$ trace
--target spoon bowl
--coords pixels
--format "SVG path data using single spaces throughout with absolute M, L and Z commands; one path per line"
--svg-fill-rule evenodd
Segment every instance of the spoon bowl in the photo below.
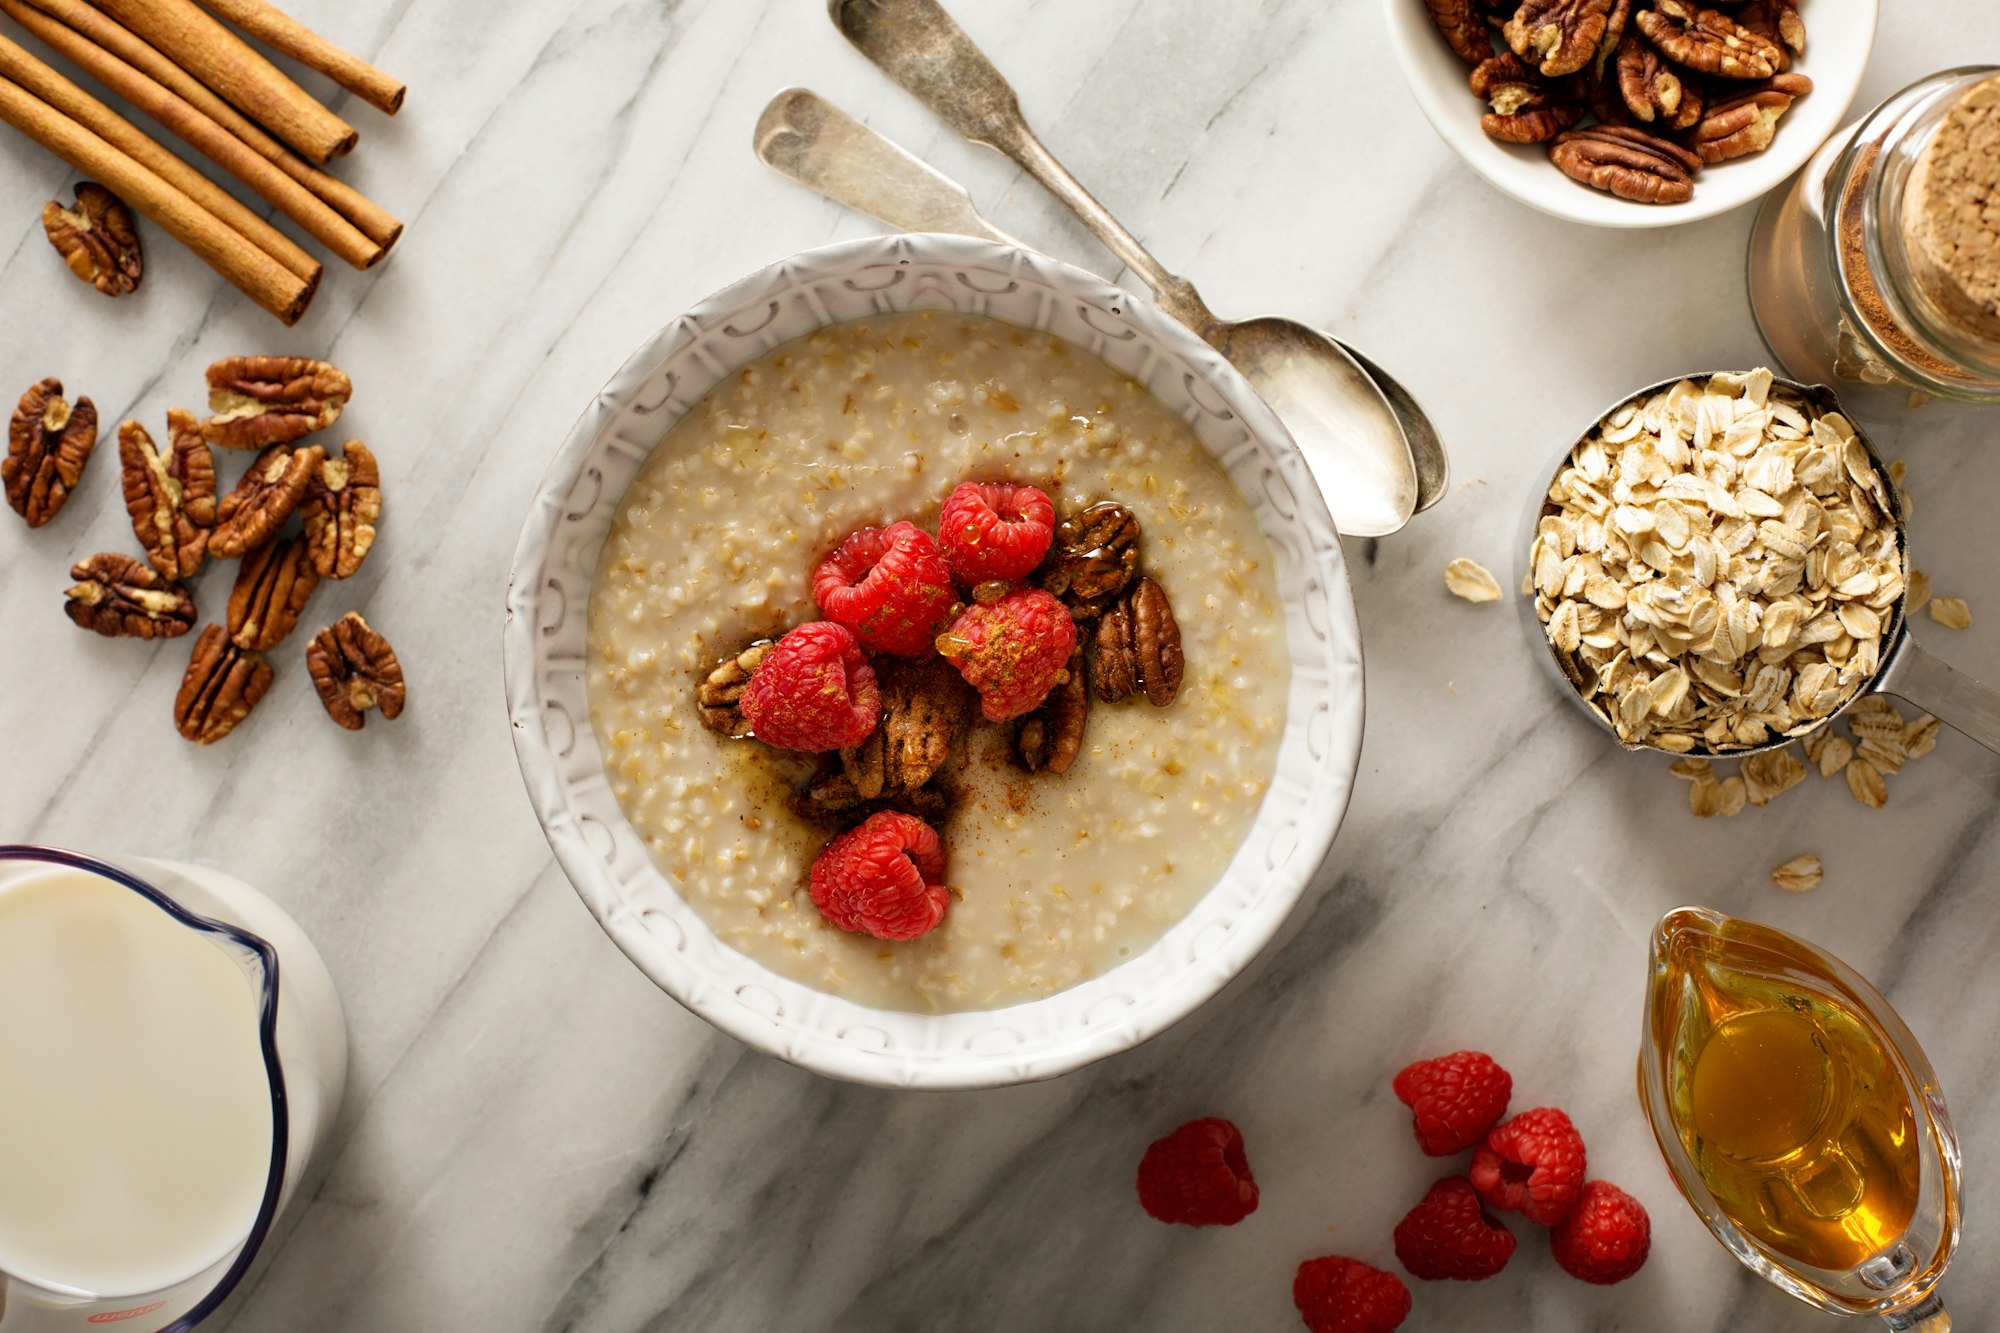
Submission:
M 1283 318 L 1265 317 L 1233 323 L 1218 322 L 1197 331 L 1228 358 L 1279 416 L 1302 451 L 1344 535 L 1384 536 L 1402 528 L 1418 507 L 1420 490 L 1415 450 L 1384 389 L 1343 345 L 1317 330 Z

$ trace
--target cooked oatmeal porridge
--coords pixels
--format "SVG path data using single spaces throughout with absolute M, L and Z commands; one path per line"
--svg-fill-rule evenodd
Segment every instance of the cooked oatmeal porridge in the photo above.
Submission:
M 778 348 L 726 380 L 671 429 L 628 487 L 605 544 L 589 608 L 588 678 L 592 720 L 618 801 L 665 877 L 725 942 L 783 975 L 865 1005 L 919 1011 L 986 1009 L 1035 999 L 1088 980 L 1149 947 L 1213 885 L 1249 830 L 1270 780 L 1285 716 L 1290 664 L 1271 554 L 1249 508 L 1185 423 L 1135 382 L 1060 338 L 978 317 L 914 312 L 836 325 Z M 839 929 L 816 908 L 806 877 L 829 832 L 794 812 L 794 793 L 812 772 L 812 759 L 703 730 L 695 689 L 718 660 L 818 616 L 810 585 L 813 567 L 855 529 L 907 519 L 934 532 L 943 498 L 963 480 L 1032 483 L 1052 496 L 1059 517 L 1114 499 L 1140 519 L 1145 570 L 1169 593 L 1182 635 L 1186 677 L 1172 705 L 1092 702 L 1081 752 L 1066 773 L 1028 773 L 1010 763 L 1010 727 L 978 724 L 947 771 L 956 800 L 941 826 L 951 899 L 941 925 L 920 938 L 894 943 Z

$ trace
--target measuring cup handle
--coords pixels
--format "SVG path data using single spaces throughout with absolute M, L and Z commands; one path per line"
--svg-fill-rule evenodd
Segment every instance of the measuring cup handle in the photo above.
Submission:
M 1962 673 L 1921 647 L 1906 631 L 1889 670 L 1885 672 L 1877 688 L 1923 710 L 1992 751 L 2000 754 L 2000 694 Z

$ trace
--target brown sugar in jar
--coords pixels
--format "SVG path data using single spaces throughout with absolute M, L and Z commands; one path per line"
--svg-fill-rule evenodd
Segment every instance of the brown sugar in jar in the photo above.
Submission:
M 1882 103 L 1852 130 L 1825 145 L 1786 192 L 1767 201 L 1753 230 L 1749 259 L 1750 296 L 1767 344 L 1795 378 L 1832 384 L 1866 413 L 1889 416 L 1940 399 L 1977 404 L 2000 403 L 2000 69 L 1985 67 L 1934 74 Z

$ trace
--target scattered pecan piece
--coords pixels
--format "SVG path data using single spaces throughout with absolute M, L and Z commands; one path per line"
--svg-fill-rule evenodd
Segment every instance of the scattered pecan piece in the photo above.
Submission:
M 697 688 L 697 711 L 702 725 L 708 730 L 733 739 L 743 739 L 752 736 L 752 728 L 743 715 L 740 703 L 743 690 L 773 645 L 774 640 L 762 640 L 750 645 L 739 653 L 725 659 L 706 676 Z
M 137 290 L 143 275 L 143 256 L 135 224 L 125 204 L 103 186 L 88 180 L 77 185 L 75 206 L 67 209 L 57 201 L 48 202 L 41 215 L 47 236 L 73 273 L 103 294 L 112 298 Z
M 1544 76 L 1557 77 L 1578 72 L 1597 55 L 1609 25 L 1613 0 L 1524 0 L 1501 30 L 1512 52 L 1536 65 Z
M 210 366 L 207 372 L 212 416 L 201 423 L 201 433 L 211 444 L 238 449 L 260 449 L 297 440 L 336 422 L 353 391 L 349 377 L 327 362 L 300 357 L 246 356 L 225 359 Z
M 1080 754 L 1088 716 L 1089 690 L 1083 647 L 1079 643 L 1062 680 L 1039 707 L 1019 721 L 1014 740 L 1017 760 L 1028 772 L 1046 771 L 1059 775 L 1066 773 Z
M 188 579 L 199 571 L 204 562 L 216 516 L 216 479 L 211 449 L 201 438 L 192 414 L 176 407 L 168 413 L 169 449 L 164 455 L 141 424 L 128 419 L 118 431 L 123 493 L 133 529 L 154 568 L 169 579 Z
M 1598 125 L 1560 134 L 1550 145 L 1551 160 L 1566 174 L 1581 183 L 1635 202 L 1664 204 L 1682 202 L 1693 195 L 1693 176 L 1700 170 L 1700 158 L 1675 144 L 1629 127 Z
M 1184 662 L 1181 635 L 1164 588 L 1151 578 L 1142 578 L 1129 594 L 1104 613 L 1099 624 L 1091 679 L 1101 698 L 1112 703 L 1143 689 L 1154 706 L 1167 707 L 1176 698 L 1183 680 Z
M 881 722 L 861 745 L 839 751 L 843 770 L 861 799 L 871 799 L 915 790 L 927 784 L 948 759 L 954 745 L 970 725 L 977 696 L 949 663 L 940 658 L 910 659 L 883 657 L 876 659 L 876 674 L 882 697 Z
M 1705 163 L 1719 163 L 1765 151 L 1775 137 L 1777 124 L 1799 94 L 1810 89 L 1810 81 L 1801 75 L 1787 73 L 1774 76 L 1764 86 L 1710 106 L 1693 129 L 1689 144 Z
M 1470 65 L 1476 65 L 1491 55 L 1492 45 L 1490 32 L 1481 15 L 1476 12 L 1473 0 L 1425 0 L 1429 14 L 1453 52 Z
M 1618 87 L 1624 106 L 1639 121 L 1650 125 L 1656 121 L 1676 129 L 1683 129 L 1695 123 L 1702 114 L 1702 96 L 1691 84 L 1685 83 L 1650 43 L 1633 33 L 1626 36 L 1619 46 L 1616 68 Z
M 1492 110 L 1481 118 L 1482 131 L 1497 141 L 1521 144 L 1544 142 L 1580 120 L 1584 107 L 1572 98 L 1559 97 L 1515 55 L 1508 53 L 1490 57 L 1472 71 L 1468 83 L 1473 93 L 1488 102 Z
M 48 523 L 59 513 L 79 481 L 97 440 L 97 412 L 89 397 L 79 398 L 73 406 L 63 396 L 63 385 L 52 376 L 26 390 L 9 422 L 7 457 L 0 461 L 0 480 L 9 503 L 35 529 Z
M 1726 78 L 1741 79 L 1765 78 L 1775 73 L 1784 56 L 1782 48 L 1719 11 L 1698 6 L 1690 0 L 1656 0 L 1653 9 L 1639 11 L 1634 18 L 1640 30 L 1668 58 L 1691 69 Z
M 175 700 L 174 715 L 177 731 L 187 740 L 205 745 L 220 741 L 245 719 L 267 691 L 273 679 L 273 668 L 261 654 L 241 649 L 229 641 L 222 625 L 210 624 L 202 630 Z
M 317 445 L 296 449 L 282 443 L 263 450 L 232 491 L 222 497 L 217 507 L 217 522 L 209 540 L 209 553 L 221 559 L 233 559 L 268 542 L 301 503 L 308 484 L 325 454 Z
M 341 455 L 325 457 L 311 476 L 300 510 L 314 567 L 323 578 L 344 579 L 356 572 L 372 547 L 382 505 L 379 470 L 370 450 L 360 441 L 348 441 Z
M 1140 526 L 1135 515 L 1121 504 L 1106 501 L 1090 506 L 1059 524 L 1039 578 L 1042 587 L 1065 602 L 1074 618 L 1084 619 L 1099 613 L 1112 599 L 1122 594 L 1136 576 L 1140 551 Z
M 72 567 L 71 577 L 78 582 L 67 590 L 66 612 L 75 624 L 108 637 L 169 638 L 187 634 L 196 620 L 196 608 L 185 585 L 162 577 L 152 566 L 120 553 L 99 553 Z
M 269 651 L 291 633 L 320 578 L 307 556 L 306 542 L 301 536 L 265 544 L 243 557 L 227 606 L 227 626 L 231 642 L 246 650 Z
M 362 729 L 366 710 L 378 707 L 384 719 L 398 718 L 406 701 L 406 684 L 400 663 L 389 642 L 357 613 L 351 611 L 313 637 L 306 650 L 308 669 L 325 710 L 341 726 L 352 731 Z

